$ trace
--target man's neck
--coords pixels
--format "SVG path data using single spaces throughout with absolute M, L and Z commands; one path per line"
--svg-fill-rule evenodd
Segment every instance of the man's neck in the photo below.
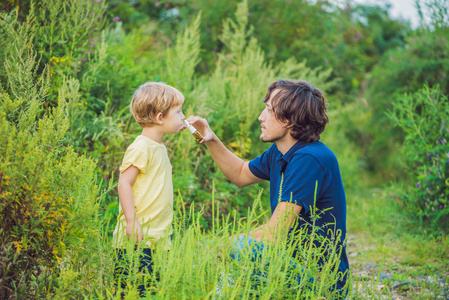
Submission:
M 149 127 L 144 127 L 142 131 L 142 135 L 158 143 L 162 143 L 162 139 L 165 134 L 160 130 L 160 126 L 156 125 Z
M 284 155 L 288 152 L 293 145 L 295 145 L 298 140 L 294 139 L 289 133 L 288 136 L 286 136 L 280 140 L 276 141 L 275 143 L 279 151 Z

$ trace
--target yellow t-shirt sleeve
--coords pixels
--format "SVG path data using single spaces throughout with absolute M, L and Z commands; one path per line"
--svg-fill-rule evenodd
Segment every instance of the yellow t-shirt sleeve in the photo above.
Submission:
M 137 167 L 142 173 L 146 174 L 148 164 L 151 158 L 150 153 L 145 147 L 140 147 L 135 144 L 131 144 L 126 151 L 121 165 L 119 169 L 123 173 L 128 167 L 133 166 Z

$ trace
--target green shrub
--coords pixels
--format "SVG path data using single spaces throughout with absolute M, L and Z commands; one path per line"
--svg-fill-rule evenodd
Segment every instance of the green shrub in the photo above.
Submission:
M 406 160 L 407 172 L 414 183 L 403 196 L 402 198 L 412 216 L 420 218 L 419 220 L 431 225 L 431 230 L 447 230 L 449 222 L 449 149 L 448 145 L 449 139 L 449 103 L 447 97 L 442 94 L 438 86 L 431 89 L 427 86 L 413 94 L 405 94 L 397 98 L 393 103 L 393 110 L 388 115 L 393 122 L 405 132 L 404 151 Z
M 92 1 L 77 1 L 72 3 L 56 0 L 46 0 L 42 1 L 22 1 L 10 13 L 2 12 L 0 19 L 1 23 L 2 39 L 0 43 L 5 54 L 16 47 L 20 48 L 24 45 L 33 46 L 38 56 L 38 75 L 43 71 L 45 66 L 49 67 L 51 88 L 57 91 L 63 80 L 64 76 L 75 76 L 84 66 L 101 42 L 100 33 L 106 22 L 104 14 L 106 8 L 103 4 Z M 57 104 L 57 96 L 49 95 L 48 99 L 44 99 L 44 106 L 50 107 Z M 8 89 L 5 78 L 0 77 L 0 82 Z M 3 66 L 5 56 L 1 55 L 0 62 Z
M 261 48 L 270 62 L 277 63 L 292 58 L 301 61 L 306 59 L 310 68 L 322 67 L 326 69 L 332 68 L 332 78 L 339 78 L 344 79 L 331 90 L 333 94 L 338 93 L 341 99 L 347 100 L 346 96 L 359 90 L 363 82 L 366 71 L 370 69 L 384 51 L 402 43 L 403 35 L 407 25 L 399 21 L 393 20 L 389 17 L 387 9 L 359 5 L 355 6 L 347 5 L 344 10 L 329 1 L 318 1 L 313 3 L 309 1 L 261 0 L 248 2 L 248 23 L 253 29 L 250 34 L 258 40 Z M 202 55 L 202 61 L 197 68 L 200 73 L 209 73 L 214 70 L 216 53 L 220 53 L 225 46 L 220 39 L 222 31 L 222 22 L 232 16 L 240 1 L 235 0 L 223 2 L 199 0 L 181 1 L 180 13 L 181 18 L 185 19 L 201 10 L 203 17 L 203 21 L 201 25 L 201 42 L 205 51 Z
M 357 124 L 363 124 L 363 120 L 366 116 L 362 104 L 357 102 L 343 105 L 331 97 L 329 100 L 328 116 L 330 121 L 322 135 L 320 140 L 328 146 L 335 154 L 338 160 L 344 186 L 347 193 L 347 202 L 356 197 L 348 191 L 352 191 L 364 188 L 367 184 L 367 175 L 363 172 L 364 162 L 357 142 L 364 137 L 355 136 L 351 136 L 351 130 L 357 130 Z
M 77 89 L 79 85 L 76 80 L 63 81 L 57 95 L 58 105 L 43 114 L 45 101 L 50 92 L 49 73 L 46 66 L 39 77 L 37 71 L 36 52 L 28 47 L 21 47 L 9 51 L 5 60 L 5 66 L 10 94 L 0 92 L 0 178 L 1 182 L 0 195 L 0 249 L 2 258 L 0 264 L 1 275 L 0 288 L 0 298 L 37 298 L 48 292 L 59 272 L 60 263 L 71 264 L 78 259 L 78 251 L 82 249 L 90 236 L 97 234 L 97 225 L 92 217 L 97 211 L 95 201 L 96 187 L 93 180 L 95 164 L 92 160 L 76 154 L 70 146 L 64 146 L 63 141 L 69 127 L 67 102 L 76 101 L 79 96 Z M 4 89 L 0 84 L 0 91 Z
M 34 49 L 35 56 L 29 58 L 35 61 L 34 67 L 36 83 L 41 76 L 47 79 L 48 86 L 47 93 L 41 98 L 42 106 L 40 114 L 50 113 L 51 108 L 57 106 L 58 98 L 58 90 L 67 79 L 77 78 L 79 82 L 75 91 L 81 95 L 67 105 L 70 118 L 69 134 L 65 138 L 65 143 L 72 145 L 77 152 L 93 153 L 94 148 L 98 152 L 106 150 L 113 147 L 121 137 L 121 129 L 118 122 L 112 116 L 113 109 L 106 103 L 111 93 L 106 83 L 96 90 L 92 88 L 97 86 L 105 69 L 104 65 L 111 67 L 106 51 L 107 47 L 102 30 L 106 23 L 105 8 L 103 1 L 76 1 L 72 3 L 56 0 L 45 0 L 43 1 L 19 1 L 17 9 L 13 9 L 8 13 L 3 11 L 0 15 L 0 31 L 2 35 L 0 42 L 0 65 L 5 65 L 5 69 L 0 69 L 0 83 L 4 88 L 5 92 L 18 98 L 19 93 L 35 93 L 32 82 L 24 82 L 24 74 L 17 73 L 12 60 L 7 61 L 8 54 L 19 49 Z M 97 159 L 99 155 L 92 155 Z
M 447 6 L 449 1 L 435 1 L 431 0 L 423 3 L 425 10 L 421 12 L 432 25 L 420 24 L 422 26 L 405 37 L 405 46 L 387 52 L 380 60 L 378 65 L 374 67 L 369 77 L 368 92 L 367 97 L 372 116 L 364 129 L 370 137 L 366 153 L 370 168 L 384 175 L 385 179 L 400 176 L 395 170 L 399 170 L 397 163 L 397 145 L 403 142 L 403 132 L 393 128 L 391 122 L 384 113 L 392 108 L 392 99 L 400 94 L 417 92 L 426 83 L 430 88 L 438 85 L 443 94 L 449 94 L 449 46 L 449 25 L 446 14 L 437 12 Z

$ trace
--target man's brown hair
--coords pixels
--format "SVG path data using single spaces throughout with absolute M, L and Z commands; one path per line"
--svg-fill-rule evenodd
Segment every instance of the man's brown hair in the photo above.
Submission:
M 269 86 L 267 93 L 263 101 L 267 102 L 274 90 L 280 91 L 271 99 L 271 105 L 274 113 L 277 119 L 287 124 L 288 128 L 292 128 L 291 136 L 297 140 L 306 143 L 314 142 L 320 140 L 320 134 L 324 131 L 325 127 L 329 120 L 326 114 L 326 102 L 323 94 L 319 89 L 315 88 L 308 82 L 301 80 L 298 81 L 294 80 L 278 79 Z
M 181 104 L 184 102 L 184 97 L 182 93 L 175 88 L 160 82 L 147 82 L 139 87 L 135 92 L 131 101 L 130 110 L 138 124 L 143 127 L 148 126 L 153 126 L 156 122 L 155 117 L 160 112 L 164 118 L 171 108 Z

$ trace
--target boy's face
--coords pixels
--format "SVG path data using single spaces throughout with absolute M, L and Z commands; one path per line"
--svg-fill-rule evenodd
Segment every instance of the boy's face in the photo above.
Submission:
M 179 105 L 171 108 L 166 116 L 162 118 L 163 122 L 164 130 L 164 132 L 170 134 L 174 134 L 178 133 L 183 125 L 183 120 L 184 122 L 185 117 L 182 111 L 182 104 Z

